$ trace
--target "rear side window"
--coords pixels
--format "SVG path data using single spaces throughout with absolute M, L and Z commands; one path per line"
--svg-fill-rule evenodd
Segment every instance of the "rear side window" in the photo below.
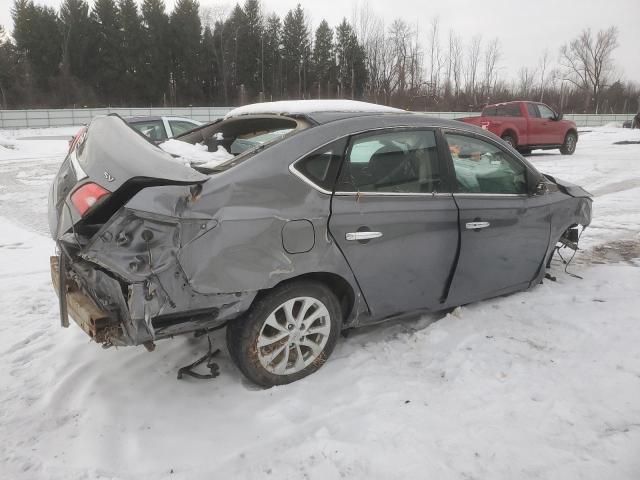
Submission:
M 346 140 L 342 139 L 320 149 L 301 160 L 295 164 L 295 169 L 298 171 L 313 183 L 326 190 L 332 191 L 333 189 L 343 156 L 346 145 Z
M 527 107 L 528 113 L 530 117 L 535 118 L 540 118 L 540 114 L 536 105 L 528 102 Z
M 482 113 L 482 116 L 488 116 L 511 117 L 521 117 L 520 106 L 517 104 L 507 104 L 505 105 L 499 105 L 485 108 Z
M 131 124 L 132 127 L 151 139 L 153 141 L 159 141 L 166 140 L 167 137 L 163 122 L 159 120 L 155 121 L 139 122 Z
M 441 172 L 435 133 L 429 130 L 409 130 L 405 131 L 395 131 L 357 137 L 353 140 L 349 149 L 336 186 L 336 191 L 361 192 L 420 193 L 430 193 L 443 191 Z
M 498 115 L 501 116 L 513 117 L 517 117 L 521 116 L 520 108 L 519 104 L 509 104 L 503 105 L 498 107 Z
M 184 133 L 198 126 L 198 125 L 190 122 L 175 120 L 168 120 L 174 137 Z
M 485 108 L 482 112 L 482 116 L 497 116 L 497 107 L 493 106 L 495 107 L 489 107 Z

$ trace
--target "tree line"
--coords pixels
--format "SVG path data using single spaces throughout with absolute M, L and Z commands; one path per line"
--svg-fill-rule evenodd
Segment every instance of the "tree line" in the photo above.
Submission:
M 170 13 L 162 0 L 144 0 L 139 7 L 135 0 L 95 0 L 91 9 L 86 0 L 63 0 L 58 10 L 26 0 L 15 0 L 11 11 L 14 25 L 11 37 L 0 28 L 0 108 L 95 106 L 160 106 L 237 105 L 260 101 L 308 98 L 345 98 L 365 100 L 416 110 L 466 111 L 481 108 L 484 104 L 519 99 L 544 101 L 566 112 L 636 112 L 638 108 L 639 86 L 619 80 L 612 56 L 618 44 L 615 26 L 595 33 L 588 29 L 559 49 L 557 57 L 547 50 L 541 53 L 539 64 L 510 72 L 504 68 L 499 38 L 484 39 L 478 34 L 465 43 L 455 31 L 444 32 L 437 17 L 428 23 L 426 45 L 421 42 L 418 27 L 399 17 L 388 24 L 365 5 L 333 28 L 323 19 L 314 30 L 309 16 L 300 5 L 281 16 L 266 13 L 259 0 L 246 0 L 232 8 L 216 7 L 201 8 L 197 0 L 178 0 Z

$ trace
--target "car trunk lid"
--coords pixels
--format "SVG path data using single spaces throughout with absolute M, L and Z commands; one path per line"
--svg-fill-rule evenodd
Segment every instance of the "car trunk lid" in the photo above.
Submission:
M 101 211 L 102 217 L 109 216 L 106 212 L 114 212 L 144 187 L 162 185 L 193 185 L 205 182 L 209 177 L 197 171 L 163 151 L 129 126 L 123 119 L 116 115 L 95 118 L 87 128 L 79 133 L 52 184 L 49 200 L 49 223 L 52 236 L 58 239 L 85 218 Z M 82 200 L 86 208 L 77 208 Z

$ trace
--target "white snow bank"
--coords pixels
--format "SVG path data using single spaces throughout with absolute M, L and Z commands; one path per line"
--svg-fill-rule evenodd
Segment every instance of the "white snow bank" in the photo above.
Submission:
M 291 100 L 289 101 L 282 101 L 259 103 L 242 106 L 232 110 L 226 114 L 225 118 L 249 114 L 280 114 L 295 113 L 334 112 L 404 112 L 404 110 L 371 103 L 349 100 Z
M 234 157 L 224 147 L 218 146 L 216 152 L 208 152 L 206 146 L 201 144 L 192 144 L 173 139 L 170 139 L 158 145 L 161 149 L 175 156 L 180 160 L 189 165 L 195 165 L 206 168 L 212 168 Z

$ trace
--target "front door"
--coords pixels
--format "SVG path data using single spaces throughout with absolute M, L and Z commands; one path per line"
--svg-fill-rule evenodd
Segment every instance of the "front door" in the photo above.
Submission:
M 505 150 L 497 143 L 481 137 L 449 131 L 445 136 L 450 148 L 452 163 L 456 174 L 457 188 L 454 197 L 460 212 L 461 245 L 458 263 L 448 296 L 447 305 L 459 305 L 526 287 L 536 275 L 540 267 L 549 242 L 550 230 L 550 210 L 544 197 L 529 196 L 527 184 L 528 168 L 516 157 Z
M 527 145 L 541 145 L 545 143 L 544 141 L 546 124 L 549 121 L 540 117 L 540 113 L 536 104 L 532 103 L 526 103 L 528 114 L 528 138 Z
M 332 200 L 329 229 L 351 267 L 369 306 L 373 321 L 410 311 L 440 308 L 454 266 L 458 242 L 458 214 L 456 205 L 446 180 L 444 152 L 438 144 L 435 130 L 396 129 L 372 132 L 354 137 L 347 150 Z

